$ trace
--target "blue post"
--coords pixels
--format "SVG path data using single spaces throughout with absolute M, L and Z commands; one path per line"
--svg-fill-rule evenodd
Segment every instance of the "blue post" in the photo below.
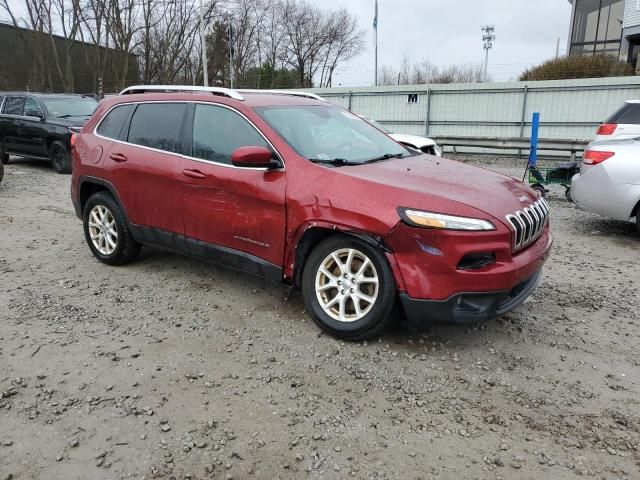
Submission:
M 537 112 L 533 113 L 531 135 L 531 147 L 529 159 L 529 166 L 535 167 L 537 163 L 537 159 L 538 137 L 539 130 L 540 114 Z

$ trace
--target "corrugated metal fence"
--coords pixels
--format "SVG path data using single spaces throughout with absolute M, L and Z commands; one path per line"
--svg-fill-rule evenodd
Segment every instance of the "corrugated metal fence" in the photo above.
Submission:
M 541 113 L 540 136 L 544 138 L 586 139 L 594 137 L 596 127 L 627 99 L 640 99 L 640 77 L 618 77 L 613 78 L 526 82 L 433 85 L 316 89 L 310 90 L 332 102 L 380 122 L 393 131 L 399 133 L 434 136 L 519 137 L 529 137 L 533 111 Z

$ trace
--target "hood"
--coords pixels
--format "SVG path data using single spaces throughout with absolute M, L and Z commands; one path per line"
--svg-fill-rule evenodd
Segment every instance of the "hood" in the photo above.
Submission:
M 393 133 L 389 135 L 398 142 L 403 143 L 408 143 L 414 145 L 419 149 L 428 146 L 432 146 L 436 144 L 436 142 L 430 138 L 419 136 Z
M 536 201 L 538 197 L 535 192 L 526 185 L 507 176 L 486 169 L 465 164 L 457 161 L 426 155 L 420 155 L 412 157 L 385 161 L 354 167 L 343 167 L 339 169 L 341 173 L 387 187 L 394 188 L 394 201 L 399 202 L 398 206 L 408 207 L 439 212 L 465 215 L 478 210 L 495 218 L 504 223 L 505 215 L 518 211 Z M 451 207 L 456 204 L 468 207 L 455 212 L 443 211 L 441 207 L 433 207 L 434 202 Z M 438 199 L 447 200 L 439 203 Z
M 86 124 L 90 117 L 79 117 L 61 118 L 57 118 L 53 117 L 53 118 L 48 119 L 48 123 L 62 126 L 67 127 L 82 127 Z

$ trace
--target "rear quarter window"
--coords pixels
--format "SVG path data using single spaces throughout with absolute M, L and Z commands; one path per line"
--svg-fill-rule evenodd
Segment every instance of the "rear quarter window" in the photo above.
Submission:
M 605 123 L 618 124 L 640 124 L 640 103 L 626 103 L 607 119 Z
M 8 115 L 22 115 L 24 102 L 25 102 L 25 97 L 6 97 L 2 109 L 2 113 Z
M 96 131 L 97 134 L 112 139 L 119 139 L 124 126 L 131 112 L 135 106 L 130 104 L 128 105 L 124 105 L 118 106 L 109 111 L 100 123 Z
M 161 150 L 174 153 L 185 153 L 185 148 L 181 136 L 182 126 L 185 120 L 188 105 L 181 103 L 149 103 L 138 105 L 132 117 L 128 135 L 128 142 Z

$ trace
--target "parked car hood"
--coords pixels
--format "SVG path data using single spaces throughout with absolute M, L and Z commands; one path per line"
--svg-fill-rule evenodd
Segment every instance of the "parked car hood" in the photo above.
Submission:
M 86 124 L 90 117 L 80 117 L 58 118 L 54 117 L 48 119 L 48 123 L 62 126 L 67 127 L 81 127 Z
M 465 212 L 481 211 L 503 222 L 506 215 L 522 209 L 538 199 L 536 193 L 526 185 L 507 176 L 482 168 L 443 158 L 426 155 L 419 155 L 413 157 L 383 161 L 354 167 L 344 167 L 339 169 L 341 173 L 377 184 L 381 187 L 391 187 L 395 190 L 390 200 L 400 206 L 445 212 L 432 206 L 436 204 L 444 205 L 439 199 L 444 199 L 449 206 L 456 204 L 468 206 Z
M 437 145 L 433 139 L 425 137 L 420 136 L 403 134 L 392 133 L 388 135 L 398 142 L 403 143 L 407 143 L 413 145 L 419 149 L 424 147 Z

